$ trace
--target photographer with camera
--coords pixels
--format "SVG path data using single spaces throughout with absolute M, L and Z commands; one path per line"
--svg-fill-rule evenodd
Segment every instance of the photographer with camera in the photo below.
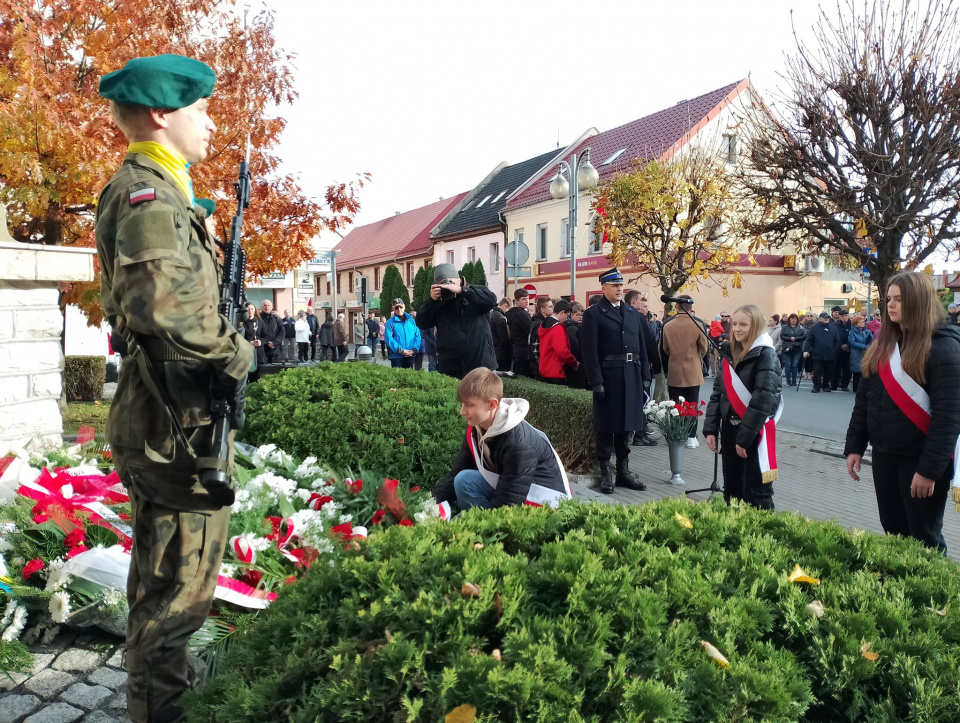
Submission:
M 445 263 L 434 267 L 434 283 L 431 288 L 429 297 L 418 311 L 416 322 L 420 329 L 436 328 L 436 340 L 439 372 L 461 379 L 472 370 L 483 366 L 495 371 L 497 364 L 488 314 L 496 305 L 497 299 L 493 292 L 484 286 L 469 285 L 459 276 L 453 264 Z

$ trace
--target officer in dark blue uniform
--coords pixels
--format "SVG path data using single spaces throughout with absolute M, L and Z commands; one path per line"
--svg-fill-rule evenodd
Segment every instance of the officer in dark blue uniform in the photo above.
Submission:
M 623 277 L 616 267 L 599 274 L 604 297 L 600 302 L 585 311 L 582 327 L 582 345 L 583 363 L 588 385 L 593 391 L 593 408 L 597 455 L 601 473 L 601 491 L 609 495 L 615 489 L 609 463 L 615 449 L 616 455 L 616 484 L 634 490 L 643 490 L 647 487 L 628 471 L 629 450 L 628 441 L 630 433 L 643 428 L 643 412 L 638 400 L 642 399 L 644 375 L 649 376 L 649 362 L 641 336 L 639 311 L 623 301 Z

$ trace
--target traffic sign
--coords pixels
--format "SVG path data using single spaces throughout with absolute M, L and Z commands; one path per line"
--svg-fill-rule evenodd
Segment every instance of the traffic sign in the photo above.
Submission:
M 506 245 L 504 252 L 505 260 L 509 266 L 518 267 L 526 263 L 530 256 L 528 248 L 524 242 L 518 240 L 514 240 Z
M 510 266 L 508 265 L 506 269 L 506 276 L 508 279 L 527 278 L 532 277 L 532 266 Z

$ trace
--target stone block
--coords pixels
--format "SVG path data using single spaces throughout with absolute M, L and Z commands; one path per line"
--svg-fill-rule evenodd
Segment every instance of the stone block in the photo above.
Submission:
M 27 673 L 12 672 L 8 674 L 0 674 L 0 693 L 8 691 L 11 691 L 16 688 L 31 676 Z
M 36 695 L 45 700 L 50 700 L 75 682 L 77 677 L 68 673 L 56 670 L 46 669 L 31 678 L 24 683 L 25 690 Z
M 95 670 L 88 678 L 88 682 L 94 684 L 106 687 L 116 691 L 125 689 L 127 678 L 127 673 L 106 667 Z
M 25 719 L 24 723 L 71 723 L 77 720 L 83 715 L 83 711 L 73 707 L 65 703 L 59 702 L 43 708 L 36 713 Z
M 71 649 L 64 652 L 56 659 L 52 665 L 53 669 L 63 671 L 72 672 L 89 673 L 93 671 L 102 664 L 105 655 L 94 651 L 79 649 Z
M 57 399 L 40 399 L 16 404 L 10 404 L 0 407 L 0 439 L 28 438 L 62 432 L 62 422 Z
M 34 374 L 31 383 L 31 398 L 44 397 L 56 397 L 58 400 L 62 390 L 62 374 Z
M 113 668 L 123 669 L 123 660 L 125 648 L 121 645 L 108 660 L 107 665 Z
M 28 399 L 29 395 L 29 379 L 26 375 L 18 376 L 0 377 L 0 403 L 6 403 L 24 401 Z
M 111 690 L 105 687 L 98 685 L 89 685 L 82 683 L 76 683 L 61 694 L 60 699 L 70 704 L 87 710 L 91 710 L 95 708 L 102 702 L 113 694 Z
M 39 253 L 35 262 L 35 279 L 40 280 L 46 280 L 58 282 L 69 281 L 92 281 L 94 277 L 92 253 L 79 253 L 74 251 L 54 250 L 45 250 Z
M 18 340 L 0 344 L 0 373 L 27 373 L 47 371 L 59 372 L 62 368 L 62 351 L 58 340 L 30 341 L 22 341 Z
M 21 281 L 19 280 L 34 281 L 37 277 L 37 252 L 26 249 L 20 250 L 0 248 L 0 278 L 7 280 Z
M 56 656 L 54 653 L 34 653 L 33 657 L 34 661 L 31 674 L 35 675 L 47 668 L 48 668 Z
M 0 723 L 19 723 L 26 717 L 38 709 L 41 704 L 40 699 L 33 695 L 10 695 L 3 698 L 0 707 Z
M 113 696 L 104 707 L 107 709 L 117 711 L 126 711 L 128 704 L 126 693 L 125 691 Z
M 100 710 L 89 714 L 83 719 L 83 723 L 130 723 L 130 718 L 124 713 L 117 713 L 113 714 Z
M 0 311 L 0 340 L 11 339 L 14 337 L 13 319 L 13 312 L 8 310 Z
M 59 292 L 56 284 L 50 283 L 19 283 L 13 284 L 6 282 L 0 281 L 0 308 L 11 307 L 51 307 L 58 308 Z
M 14 312 L 15 338 L 20 339 L 51 338 L 59 339 L 63 329 L 63 316 L 58 308 L 50 308 L 46 309 L 27 309 Z

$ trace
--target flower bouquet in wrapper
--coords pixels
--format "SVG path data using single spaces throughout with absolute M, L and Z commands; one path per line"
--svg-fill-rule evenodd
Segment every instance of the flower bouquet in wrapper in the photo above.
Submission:
M 686 442 L 696 419 L 704 414 L 705 401 L 698 403 L 686 400 L 682 397 L 678 397 L 679 401 L 667 400 L 658 403 L 653 401 L 649 402 L 644 408 L 644 413 L 648 421 L 659 429 L 668 444 L 677 444 Z

